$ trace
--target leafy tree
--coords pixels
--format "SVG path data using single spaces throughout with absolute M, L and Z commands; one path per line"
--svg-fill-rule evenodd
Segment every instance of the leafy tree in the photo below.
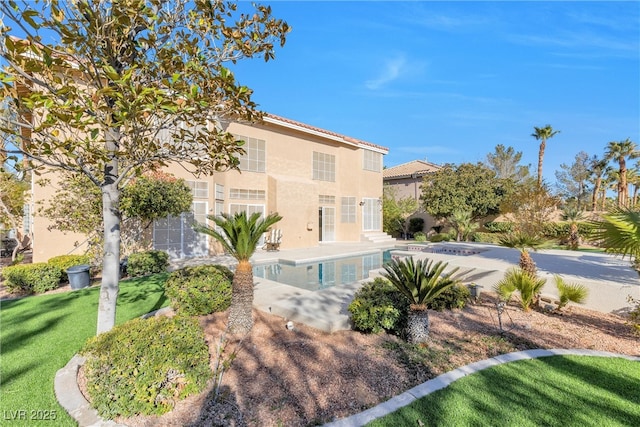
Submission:
M 149 249 L 151 245 L 146 232 L 154 220 L 171 216 L 177 216 L 191 209 L 192 195 L 191 190 L 182 179 L 178 180 L 174 176 L 159 172 L 149 172 L 134 179 L 123 189 L 119 207 L 122 214 L 121 221 L 121 252 L 127 255 L 133 252 Z M 61 181 L 60 186 L 48 204 L 39 209 L 40 214 L 53 222 L 49 228 L 65 232 L 83 233 L 87 237 L 86 242 L 76 242 L 77 246 L 83 243 L 88 245 L 89 251 L 94 257 L 99 259 L 99 251 L 104 246 L 103 235 L 102 199 L 99 188 L 91 184 L 85 175 L 71 174 Z M 39 185 L 50 185 L 49 180 L 40 180 Z
M 619 208 L 628 206 L 627 168 L 626 163 L 626 159 L 634 159 L 640 157 L 640 151 L 637 150 L 637 145 L 628 138 L 623 141 L 612 141 L 608 143 L 604 159 L 617 161 L 619 166 L 618 175 L 618 182 L 617 186 L 618 198 L 617 202 Z
M 545 223 L 549 222 L 559 203 L 559 199 L 555 196 L 551 195 L 546 185 L 538 186 L 536 182 L 532 180 L 528 180 L 518 186 L 509 196 L 504 198 L 503 202 L 500 207 L 501 212 L 511 217 L 513 221 L 516 231 L 522 232 L 528 235 L 535 236 L 543 234 Z
M 240 14 L 235 3 L 222 1 L 160 0 L 139 0 L 116 2 L 104 0 L 0 2 L 4 23 L 0 28 L 3 46 L 0 54 L 7 64 L 0 76 L 3 95 L 11 100 L 10 106 L 20 121 L 22 143 L 19 151 L 35 166 L 42 165 L 86 175 L 101 192 L 104 230 L 103 273 L 98 312 L 97 333 L 112 329 L 115 321 L 120 251 L 120 198 L 122 189 L 130 178 L 148 165 L 158 166 L 177 161 L 196 175 L 237 167 L 243 144 L 215 123 L 218 115 L 248 121 L 260 118 L 248 87 L 239 84 L 226 65 L 244 58 L 261 57 L 267 60 L 274 58 L 275 41 L 283 45 L 289 28 L 285 22 L 272 17 L 270 7 L 254 5 L 255 11 Z M 24 37 L 16 40 L 17 31 L 7 25 L 15 25 Z
M 542 127 L 534 127 L 534 132 L 531 136 L 540 141 L 538 159 L 537 184 L 539 187 L 542 186 L 542 180 L 543 182 L 542 173 L 544 153 L 546 148 L 546 141 L 554 136 L 561 131 L 554 131 L 551 125 L 547 124 L 546 126 Z
M 411 256 L 403 260 L 395 260 L 383 266 L 386 272 L 382 275 L 401 292 L 410 301 L 409 313 L 407 323 L 407 333 L 408 341 L 414 343 L 424 342 L 428 339 L 429 329 L 429 320 L 427 308 L 427 304 L 433 300 L 439 295 L 460 281 L 452 276 L 458 269 L 456 268 L 446 273 L 447 263 L 439 262 L 435 263 L 428 259 L 414 261 Z
M 560 165 L 561 171 L 556 171 L 557 186 L 565 200 L 571 201 L 575 201 L 578 209 L 581 209 L 586 200 L 589 189 L 587 185 L 588 179 L 591 174 L 590 167 L 590 159 L 588 154 L 581 150 L 575 157 L 574 163 L 570 165 L 563 163 Z
M 388 233 L 395 234 L 399 231 L 405 236 L 407 235 L 409 226 L 408 218 L 418 210 L 419 204 L 415 198 L 409 196 L 401 198 L 397 197 L 397 191 L 393 187 L 386 185 L 383 190 L 383 230 Z
M 193 226 L 197 231 L 213 237 L 222 244 L 226 251 L 238 261 L 232 283 L 232 294 L 228 325 L 230 332 L 244 334 L 249 333 L 253 325 L 252 311 L 253 303 L 253 270 L 250 260 L 262 235 L 273 225 L 283 218 L 276 213 L 271 214 L 261 219 L 261 213 L 253 213 L 249 218 L 246 212 L 242 211 L 233 215 L 223 213 L 219 216 L 208 215 L 208 219 L 214 222 L 220 230 L 199 224 Z
M 457 211 L 463 211 L 470 212 L 474 221 L 485 216 L 499 213 L 499 207 L 503 199 L 513 190 L 513 181 L 497 179 L 495 172 L 481 163 L 464 163 L 457 166 L 449 164 L 444 166 L 436 172 L 431 173 L 426 177 L 422 186 L 421 202 L 425 211 L 437 218 L 449 218 Z
M 504 145 L 500 144 L 495 147 L 495 152 L 487 154 L 486 162 L 487 166 L 494 171 L 499 179 L 510 179 L 517 183 L 528 176 L 529 176 L 529 166 L 523 166 L 519 164 L 522 157 L 522 152 L 515 152 L 514 148 L 510 146 L 506 149 Z
M 0 169 L 0 226 L 5 229 L 11 229 L 15 230 L 14 240 L 15 244 L 12 253 L 12 261 L 15 261 L 18 253 L 24 249 L 25 239 L 20 230 L 23 220 L 24 211 L 23 211 L 26 199 L 26 193 L 29 188 L 29 184 L 23 180 L 19 179 L 17 175 Z

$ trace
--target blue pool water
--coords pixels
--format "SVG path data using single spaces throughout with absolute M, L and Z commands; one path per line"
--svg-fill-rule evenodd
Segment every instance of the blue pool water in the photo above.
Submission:
M 324 289 L 333 286 L 355 283 L 368 277 L 369 271 L 380 269 L 384 263 L 391 259 L 390 250 L 352 257 L 325 260 L 317 262 L 293 265 L 284 263 L 270 264 L 254 266 L 253 270 L 254 276 L 312 291 Z

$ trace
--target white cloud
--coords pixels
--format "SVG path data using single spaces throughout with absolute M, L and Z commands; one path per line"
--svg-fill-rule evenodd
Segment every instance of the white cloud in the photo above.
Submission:
M 407 61 L 403 55 L 392 59 L 387 60 L 376 78 L 366 81 L 365 86 L 371 90 L 376 90 L 381 88 L 391 82 L 394 81 L 404 74 L 407 68 Z

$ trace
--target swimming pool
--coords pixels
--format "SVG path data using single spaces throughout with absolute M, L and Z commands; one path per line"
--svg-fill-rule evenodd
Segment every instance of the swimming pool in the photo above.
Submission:
M 368 277 L 370 271 L 382 268 L 383 264 L 391 259 L 391 249 L 357 256 L 324 260 L 320 261 L 295 265 L 284 263 L 267 264 L 254 266 L 253 270 L 254 276 L 312 291 L 324 289 L 332 286 L 356 283 Z

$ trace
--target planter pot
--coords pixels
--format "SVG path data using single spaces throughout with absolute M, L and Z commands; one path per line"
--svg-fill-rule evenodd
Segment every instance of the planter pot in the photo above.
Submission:
M 66 270 L 68 277 L 70 286 L 73 290 L 80 289 L 87 287 L 90 283 L 90 266 L 86 264 L 82 264 L 80 265 L 72 266 Z

